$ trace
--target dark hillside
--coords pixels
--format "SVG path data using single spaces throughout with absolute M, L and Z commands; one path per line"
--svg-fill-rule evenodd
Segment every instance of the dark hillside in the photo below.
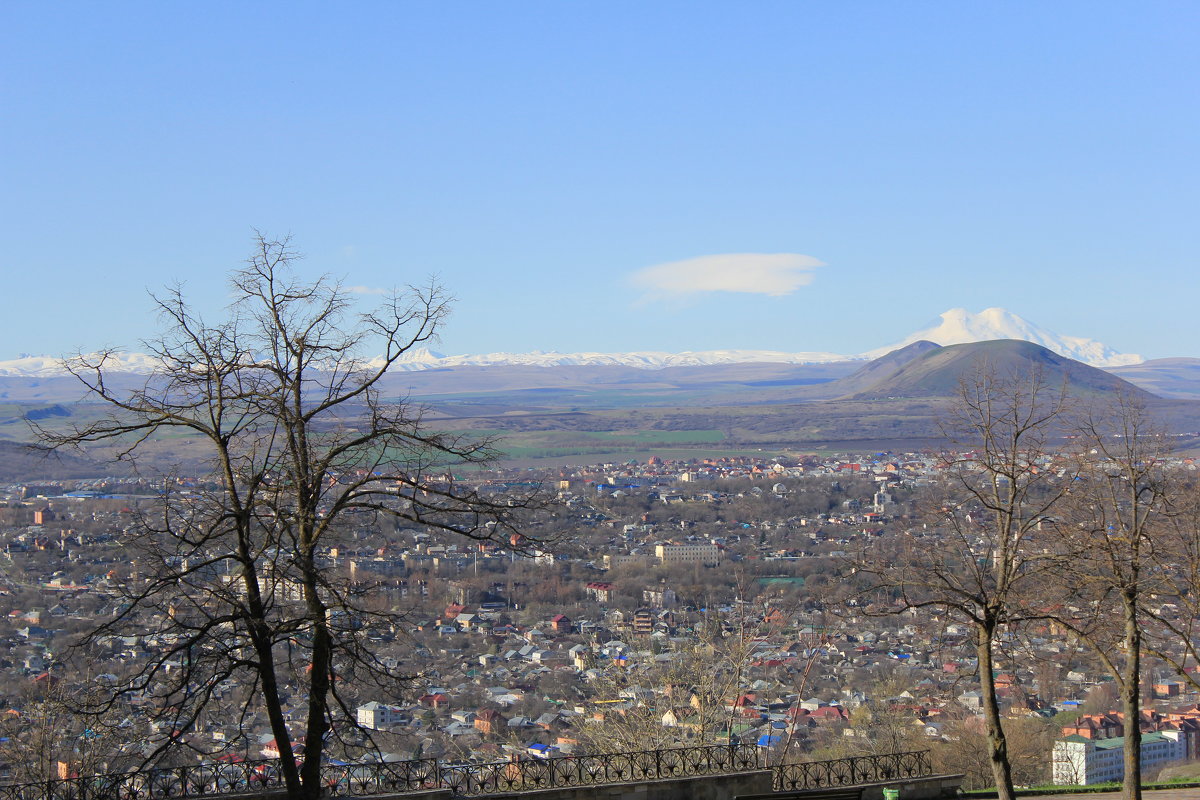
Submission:
M 1040 371 L 1046 383 L 1052 386 L 1066 384 L 1071 394 L 1084 397 L 1120 391 L 1149 400 L 1153 395 L 1112 374 L 1057 354 L 1039 345 L 1019 340 L 995 340 L 991 341 L 940 347 L 926 351 L 902 366 L 892 374 L 867 388 L 845 393 L 845 399 L 873 399 L 911 397 L 946 397 L 954 395 L 962 378 L 985 364 L 1001 376 L 1031 374 Z
M 829 397 L 836 397 L 852 395 L 860 391 L 864 391 L 890 378 L 911 362 L 933 351 L 940 350 L 941 346 L 926 340 L 921 340 L 888 353 L 866 364 L 851 374 L 825 387 L 830 392 Z
M 0 440 L 0 482 L 8 483 L 41 480 L 57 480 L 98 477 L 108 475 L 124 475 L 130 472 L 128 465 L 94 461 L 71 454 L 48 452 L 23 443 Z

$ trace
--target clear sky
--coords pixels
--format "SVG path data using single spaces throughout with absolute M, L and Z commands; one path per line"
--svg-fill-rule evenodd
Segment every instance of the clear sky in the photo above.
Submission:
M 1141 2 L 563 2 L 4 3 L 0 9 L 0 259 L 5 303 L 0 319 L 0 359 L 114 345 L 131 349 L 156 326 L 144 290 L 182 279 L 200 307 L 216 314 L 226 295 L 222 276 L 247 256 L 253 229 L 293 235 L 308 271 L 342 275 L 350 285 L 381 288 L 438 277 L 458 300 L 438 348 L 442 352 L 689 350 L 747 348 L 854 353 L 894 342 L 949 308 L 1001 306 L 1062 334 L 1085 336 L 1149 357 L 1200 355 L 1200 161 L 1200 3 Z

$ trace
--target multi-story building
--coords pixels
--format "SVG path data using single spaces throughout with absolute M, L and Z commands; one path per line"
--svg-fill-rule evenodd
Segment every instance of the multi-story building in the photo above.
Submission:
M 371 701 L 357 708 L 357 720 L 359 725 L 365 728 L 376 730 L 384 730 L 395 725 L 409 722 L 410 716 L 404 708 L 385 704 L 374 701 Z
M 608 603 L 612 602 L 614 594 L 614 587 L 612 583 L 604 582 L 588 582 L 585 587 L 585 592 L 599 603 Z
M 601 559 L 605 569 L 611 569 L 623 566 L 641 564 L 646 562 L 646 557 L 638 554 L 607 554 Z
M 672 589 L 664 587 L 643 590 L 643 601 L 657 608 L 669 608 L 674 606 L 678 602 L 678 598 L 676 594 Z
M 652 633 L 654 629 L 655 617 L 652 610 L 645 608 L 639 608 L 634 613 L 631 624 L 631 628 L 635 634 L 644 635 L 648 635 Z
M 1057 785 L 1082 785 L 1122 781 L 1124 774 L 1124 737 L 1090 739 L 1073 733 L 1055 742 L 1052 758 L 1053 783 Z M 1145 771 L 1168 762 L 1187 758 L 1186 742 L 1177 730 L 1142 734 L 1141 765 Z
M 713 543 L 697 544 L 667 544 L 657 545 L 654 553 L 662 564 L 695 563 L 711 566 L 719 565 L 721 558 L 721 552 L 719 547 Z

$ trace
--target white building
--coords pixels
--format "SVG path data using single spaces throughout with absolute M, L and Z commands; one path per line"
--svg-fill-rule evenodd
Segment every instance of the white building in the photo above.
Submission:
M 1124 737 L 1089 739 L 1075 734 L 1055 741 L 1052 757 L 1053 783 L 1057 785 L 1082 785 L 1121 781 L 1124 776 Z M 1187 758 L 1186 742 L 1178 731 L 1143 733 L 1141 747 L 1141 766 L 1144 771 L 1167 763 Z
M 402 707 L 383 704 L 375 701 L 371 701 L 357 708 L 357 720 L 359 725 L 365 728 L 376 730 L 384 730 L 395 725 L 406 723 L 409 719 L 409 715 Z
M 676 593 L 672 589 L 664 587 L 643 590 L 643 601 L 657 608 L 671 608 L 679 601 Z

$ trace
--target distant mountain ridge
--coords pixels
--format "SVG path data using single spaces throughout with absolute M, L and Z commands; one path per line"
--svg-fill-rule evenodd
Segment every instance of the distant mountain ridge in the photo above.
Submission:
M 22 354 L 16 359 L 0 362 L 0 376 L 29 377 L 40 377 L 49 378 L 69 375 L 63 364 L 62 358 L 44 355 L 36 356 Z M 148 374 L 153 373 L 159 362 L 150 355 L 139 353 L 113 353 L 109 362 L 112 373 Z
M 1200 358 L 1164 358 L 1145 361 L 1135 365 L 1116 367 L 1109 371 L 1160 396 L 1181 399 L 1200 400 Z
M 722 364 L 751 363 L 814 364 L 857 360 L 862 357 L 822 352 L 791 352 L 760 350 L 736 350 L 690 351 L 671 353 L 656 351 L 638 351 L 623 353 L 602 353 L 598 352 L 562 353 L 551 351 L 535 351 L 527 353 L 498 353 L 447 356 L 422 347 L 402 357 L 393 368 L 404 370 L 435 369 L 468 366 L 619 366 L 649 369 L 688 366 L 706 366 Z
M 706 452 L 705 448 L 831 448 L 862 452 L 940 447 L 941 422 L 961 384 L 983 365 L 1001 377 L 1039 375 L 1051 393 L 1061 386 L 1085 403 L 1119 391 L 1141 399 L 1167 431 L 1180 436 L 1180 447 L 1200 447 L 1200 403 L 1195 399 L 1158 399 L 1108 372 L 1056 354 L 1037 344 L 1013 339 L 944 346 L 920 340 L 868 363 L 845 361 L 818 364 L 746 363 L 669 367 L 657 370 L 615 365 L 518 366 L 472 366 L 389 372 L 379 390 L 386 399 L 414 400 L 429 424 L 448 431 L 498 431 L 512 446 L 513 459 L 549 459 L 572 458 L 621 459 L 629 452 L 677 448 L 690 452 Z M 49 426 L 86 422 L 98 413 L 73 377 L 0 377 L 0 403 L 8 415 L 0 415 L 0 472 L 15 475 L 97 475 L 112 472 L 102 461 L 111 455 L 112 447 L 88 454 L 96 463 L 50 463 L 25 459 L 29 452 L 4 446 L 4 440 L 24 441 L 31 435 L 28 420 L 36 418 Z M 1121 369 L 1144 372 L 1163 386 L 1195 385 L 1200 359 L 1181 359 Z M 165 465 L 204 464 L 204 452 L 183 439 L 155 439 L 156 457 Z M 110 386 L 115 391 L 135 391 L 146 385 L 147 375 L 114 372 Z
M 422 347 L 404 354 L 392 369 L 399 371 L 414 371 L 476 367 L 506 367 L 615 366 L 654 370 L 670 368 L 757 363 L 805 365 L 872 360 L 924 340 L 942 346 L 994 340 L 1011 339 L 1033 342 L 1064 356 L 1096 367 L 1113 367 L 1139 364 L 1144 360 L 1138 355 L 1120 353 L 1099 342 L 1081 337 L 1061 336 L 1001 308 L 988 308 L 976 315 L 958 307 L 943 313 L 938 321 L 890 346 L 855 355 L 845 355 L 826 352 L 793 352 L 769 350 L 721 350 L 680 352 L 640 351 L 621 353 L 588 352 L 574 353 L 544 352 L 447 355 Z M 59 358 L 24 355 L 16 359 L 0 362 L 0 377 L 53 377 L 65 374 Z M 155 369 L 153 357 L 136 353 L 122 353 L 114 356 L 113 373 L 148 374 Z

